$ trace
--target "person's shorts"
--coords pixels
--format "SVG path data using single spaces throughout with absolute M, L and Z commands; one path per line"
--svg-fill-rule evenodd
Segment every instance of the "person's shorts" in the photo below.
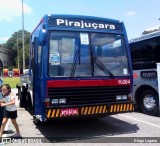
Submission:
M 4 117 L 12 119 L 16 119 L 17 117 L 17 110 L 15 111 L 9 111 L 5 110 L 4 115 Z

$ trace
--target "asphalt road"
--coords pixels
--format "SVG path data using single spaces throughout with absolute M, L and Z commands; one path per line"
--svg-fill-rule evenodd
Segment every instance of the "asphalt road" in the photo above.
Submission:
M 160 145 L 160 117 L 154 117 L 135 112 L 131 113 L 120 114 L 114 115 L 99 119 L 75 119 L 61 120 L 51 121 L 41 125 L 36 125 L 33 123 L 33 119 L 31 115 L 26 110 L 22 108 L 18 108 L 18 116 L 17 121 L 22 135 L 25 139 L 27 137 L 32 138 L 42 138 L 42 141 L 44 141 L 51 145 L 58 145 L 65 144 L 69 146 L 74 145 L 92 145 L 90 146 L 99 145 L 122 145 L 126 146 L 131 145 L 146 145 L 144 146 L 151 145 Z M 6 126 L 6 130 L 8 130 L 8 133 L 3 135 L 3 137 L 7 137 L 12 135 L 15 130 L 10 120 Z M 22 145 L 22 143 L 11 144 L 14 145 Z M 36 145 L 44 145 L 39 143 Z M 18 99 L 17 101 L 17 107 L 18 105 Z M 33 142 L 32 140 L 27 142 Z M 9 143 L 4 145 L 10 145 Z

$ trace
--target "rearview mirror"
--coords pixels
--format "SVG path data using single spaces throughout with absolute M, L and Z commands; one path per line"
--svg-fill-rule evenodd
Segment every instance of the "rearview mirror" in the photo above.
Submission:
M 39 34 L 38 40 L 38 44 L 41 46 L 45 46 L 47 41 L 46 36 L 46 30 L 44 29 L 42 29 Z

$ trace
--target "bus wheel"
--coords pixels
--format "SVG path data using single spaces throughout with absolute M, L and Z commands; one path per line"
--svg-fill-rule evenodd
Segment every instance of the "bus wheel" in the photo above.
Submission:
M 26 102 L 25 104 L 25 97 L 24 99 L 25 96 L 23 91 L 22 93 L 20 89 L 18 89 L 18 98 L 20 101 L 19 100 L 19 105 L 21 108 L 25 107 Z
M 33 116 L 33 121 L 35 125 L 41 125 L 41 121 L 35 116 Z
M 144 91 L 140 97 L 140 106 L 143 113 L 154 116 L 158 116 L 159 112 L 158 96 L 156 92 L 152 90 L 147 90 L 145 91 Z
M 27 110 L 32 114 L 33 109 L 32 104 L 31 97 L 30 93 L 27 93 L 26 98 L 26 110 Z
M 41 122 L 36 116 L 33 116 L 33 123 L 38 126 L 39 125 L 44 125 L 45 122 Z

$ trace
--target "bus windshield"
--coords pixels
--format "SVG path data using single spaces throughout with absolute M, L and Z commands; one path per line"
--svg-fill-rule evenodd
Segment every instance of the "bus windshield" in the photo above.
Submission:
M 101 76 L 105 77 L 126 76 L 130 75 L 126 48 L 124 41 L 123 35 L 112 34 L 104 33 L 73 32 L 63 31 L 64 32 L 58 31 L 50 31 L 49 50 L 49 69 L 48 71 L 49 77 L 74 77 Z

